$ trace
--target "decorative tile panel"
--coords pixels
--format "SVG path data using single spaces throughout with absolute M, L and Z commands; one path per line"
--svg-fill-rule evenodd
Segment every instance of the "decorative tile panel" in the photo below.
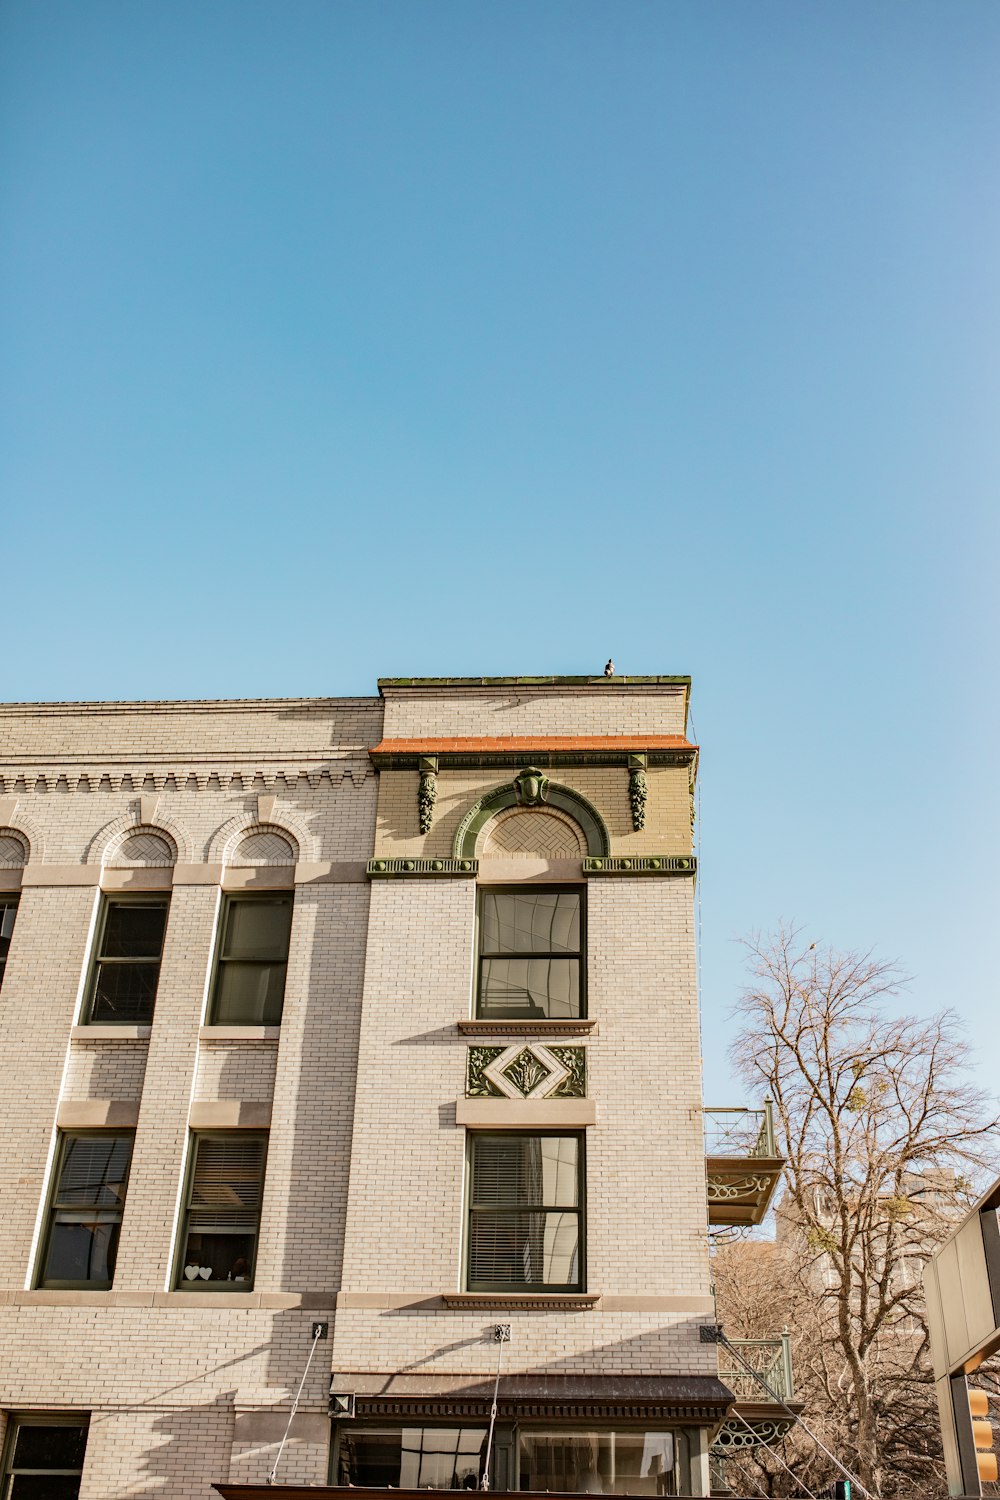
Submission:
M 586 1096 L 586 1049 L 582 1047 L 552 1047 L 537 1043 L 518 1042 L 505 1047 L 477 1046 L 468 1049 L 466 1094 L 470 1097 L 499 1097 L 511 1099 L 533 1099 Z
M 580 857 L 587 853 L 584 841 L 577 828 L 568 817 L 554 810 L 530 811 L 516 809 L 502 811 L 493 822 L 487 826 L 479 853 L 486 855 L 509 855 L 546 858 Z

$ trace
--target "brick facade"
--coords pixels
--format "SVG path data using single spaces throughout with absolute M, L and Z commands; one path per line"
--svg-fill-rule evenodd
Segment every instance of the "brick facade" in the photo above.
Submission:
M 684 747 L 686 692 L 682 679 L 586 680 L 384 684 L 378 699 L 0 706 L 0 828 L 19 833 L 29 849 L 24 869 L 0 869 L 0 887 L 21 892 L 0 1004 L 7 1079 L 0 1207 L 0 1405 L 4 1416 L 50 1411 L 91 1415 L 81 1494 L 92 1500 L 160 1494 L 179 1500 L 210 1496 L 213 1481 L 261 1482 L 270 1470 L 309 1354 L 313 1320 L 330 1322 L 330 1338 L 318 1345 L 279 1474 L 283 1483 L 324 1484 L 330 1466 L 329 1386 L 368 1393 L 426 1376 L 428 1394 L 489 1377 L 495 1366 L 494 1316 L 513 1324 L 506 1365 L 509 1374 L 590 1377 L 715 1376 L 715 1349 L 699 1342 L 698 1325 L 710 1319 L 692 876 L 585 878 L 581 858 L 530 856 L 507 858 L 484 855 L 476 878 L 366 879 L 368 860 L 450 858 L 459 824 L 476 800 L 510 781 L 518 765 L 440 765 L 431 830 L 419 832 L 416 766 L 376 770 L 367 752 L 384 740 L 577 736 L 664 736 Z M 568 1119 L 586 1135 L 586 1298 L 504 1308 L 503 1297 L 465 1306 L 466 1064 L 475 1009 L 477 889 L 522 881 L 560 884 L 586 893 L 588 1024 L 563 1040 L 586 1048 L 586 1100 L 497 1101 L 503 1130 Z M 267 1129 L 268 1150 L 253 1289 L 193 1292 L 178 1281 L 178 1242 L 192 1129 L 235 1133 Z M 109 1290 L 38 1289 L 58 1130 L 134 1129 L 134 1147 L 113 1284 Z M 214 1026 L 208 1010 L 223 893 L 295 890 L 281 1025 Z M 84 1006 L 102 897 L 156 891 L 171 901 L 154 1012 L 150 1025 L 88 1027 Z M 592 755 L 548 768 L 550 778 L 597 809 L 615 855 L 690 855 L 692 761 L 648 765 L 645 828 L 633 828 L 627 767 Z M 243 840 L 261 829 L 283 835 L 296 863 L 235 864 Z M 157 864 L 115 856 L 138 828 L 159 836 L 169 853 Z M 706 1421 L 702 1419 L 694 1492 L 705 1486 Z M 521 1038 L 513 1019 L 500 1043 Z

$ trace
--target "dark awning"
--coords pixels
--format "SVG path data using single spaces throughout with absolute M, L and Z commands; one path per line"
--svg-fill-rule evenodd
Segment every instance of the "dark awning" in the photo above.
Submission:
M 535 1372 L 503 1376 L 500 1387 L 497 1415 L 508 1420 L 522 1418 L 643 1420 L 648 1419 L 703 1423 L 717 1423 L 733 1403 L 732 1393 L 716 1377 L 687 1375 L 634 1376 L 624 1375 L 574 1375 Z M 488 1418 L 494 1391 L 493 1379 L 474 1376 L 451 1376 L 355 1374 L 337 1377 L 337 1388 L 356 1395 L 358 1417 L 445 1417 Z

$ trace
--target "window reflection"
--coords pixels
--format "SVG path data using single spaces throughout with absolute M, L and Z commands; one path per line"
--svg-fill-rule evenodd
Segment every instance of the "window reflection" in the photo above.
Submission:
M 604 1494 L 679 1495 L 690 1494 L 690 1445 L 688 1433 L 682 1429 L 595 1431 L 565 1429 L 561 1431 L 522 1431 L 519 1436 L 519 1488 L 523 1490 Z
M 470 1290 L 511 1289 L 539 1286 L 579 1289 L 582 1284 L 581 1251 L 581 1142 L 579 1136 L 523 1135 L 510 1132 L 498 1137 L 478 1133 L 471 1137 L 471 1179 L 468 1266 Z
M 481 1427 L 386 1427 L 342 1429 L 340 1438 L 338 1483 L 342 1485 L 413 1488 L 479 1489 L 488 1433 Z
M 535 888 L 512 892 L 485 890 L 480 897 L 480 966 L 478 996 L 478 1015 L 490 1018 L 512 1017 L 562 1019 L 581 1015 L 582 899 L 580 891 L 554 891 Z

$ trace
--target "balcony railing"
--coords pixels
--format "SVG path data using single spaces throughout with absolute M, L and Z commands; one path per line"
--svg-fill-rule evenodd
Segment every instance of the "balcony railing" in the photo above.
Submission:
M 738 1403 L 765 1404 L 773 1400 L 764 1387 L 746 1368 L 747 1364 L 760 1374 L 777 1397 L 786 1402 L 794 1400 L 790 1342 L 788 1331 L 775 1338 L 754 1340 L 730 1340 L 731 1344 L 745 1363 L 741 1363 L 725 1345 L 719 1345 L 719 1377 L 732 1391 Z
M 783 1162 L 777 1151 L 771 1100 L 766 1100 L 762 1110 L 739 1108 L 706 1109 L 704 1122 L 708 1201 L 710 1224 L 728 1227 L 759 1224 L 765 1215 L 780 1178 Z
M 737 1108 L 705 1109 L 705 1150 L 707 1156 L 749 1158 L 776 1157 L 772 1102 L 766 1099 L 763 1110 Z

